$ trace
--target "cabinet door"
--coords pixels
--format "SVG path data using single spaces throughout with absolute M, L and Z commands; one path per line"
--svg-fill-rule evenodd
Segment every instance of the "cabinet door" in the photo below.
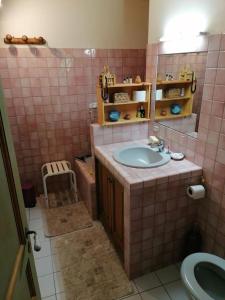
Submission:
M 110 173 L 108 171 L 107 176 L 107 213 L 108 221 L 107 223 L 109 232 L 112 233 L 113 233 L 114 229 L 114 179 Z
M 107 231 L 112 232 L 113 230 L 113 179 L 111 175 L 107 169 L 102 165 L 98 162 L 98 176 L 99 204 L 99 216 L 103 224 Z
M 113 176 L 101 163 L 97 162 L 97 170 L 98 200 L 99 214 L 99 218 L 102 222 L 106 230 L 109 234 L 120 253 L 123 254 L 124 232 L 124 188 Z
M 108 219 L 108 199 L 108 184 L 107 175 L 107 171 L 101 164 L 100 166 L 100 172 L 101 172 L 99 180 L 99 186 L 101 190 L 100 208 L 100 218 L 105 226 L 107 225 Z
M 114 180 L 114 207 L 113 212 L 114 210 L 113 223 L 113 238 L 115 242 L 117 247 L 121 250 L 125 249 L 124 248 L 124 200 L 124 189 L 122 185 L 115 179 Z

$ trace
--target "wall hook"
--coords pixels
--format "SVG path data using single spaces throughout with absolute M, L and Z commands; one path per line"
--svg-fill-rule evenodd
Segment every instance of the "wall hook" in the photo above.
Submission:
M 37 37 L 30 38 L 25 35 L 24 35 L 20 38 L 13 37 L 13 36 L 9 34 L 8 33 L 4 39 L 4 43 L 9 44 L 27 44 L 38 45 L 42 45 L 46 44 L 46 40 L 42 37 L 35 38 Z

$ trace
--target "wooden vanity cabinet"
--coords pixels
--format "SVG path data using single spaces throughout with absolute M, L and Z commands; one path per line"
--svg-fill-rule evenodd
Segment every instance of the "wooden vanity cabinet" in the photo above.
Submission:
M 98 202 L 98 217 L 101 221 L 106 231 L 110 237 L 115 246 L 119 252 L 119 253 L 123 258 L 124 240 L 124 188 L 114 176 L 98 161 L 96 161 L 96 170 L 97 186 L 98 196 L 97 194 Z

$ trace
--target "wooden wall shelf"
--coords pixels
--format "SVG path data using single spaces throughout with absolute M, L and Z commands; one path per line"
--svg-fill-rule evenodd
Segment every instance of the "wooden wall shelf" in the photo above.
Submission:
M 30 45 L 28 44 L 35 45 L 42 45 L 46 44 L 46 40 L 42 37 L 37 37 L 39 38 L 33 37 L 34 38 L 29 38 L 25 35 L 24 35 L 20 38 L 13 37 L 13 36 L 9 34 L 8 33 L 4 39 L 4 43 L 7 44 L 11 44 L 26 45 Z
M 170 89 L 177 88 L 181 89 L 182 87 L 184 90 L 184 96 L 177 97 L 171 98 L 164 98 L 160 100 L 155 101 L 155 120 L 170 120 L 179 118 L 183 118 L 191 115 L 192 114 L 193 104 L 193 95 L 191 91 L 191 87 L 192 83 L 191 81 L 184 81 L 175 80 L 171 81 L 158 81 L 157 84 L 157 89 L 162 89 L 164 93 Z M 175 114 L 171 114 L 170 109 L 170 108 L 172 104 L 180 104 L 182 108 L 182 109 L 181 113 L 177 115 Z M 166 113 L 166 115 L 162 115 L 162 112 Z
M 116 84 L 112 86 L 108 87 L 109 99 L 109 103 L 104 102 L 101 93 L 101 87 L 97 86 L 97 91 L 98 113 L 98 123 L 103 126 L 112 126 L 116 125 L 136 123 L 145 122 L 150 120 L 151 94 L 151 84 L 146 82 L 138 84 L 135 83 L 131 84 Z M 114 94 L 120 92 L 127 92 L 131 100 L 129 102 L 121 103 L 114 103 L 113 98 Z M 143 102 L 132 101 L 133 92 L 138 90 L 146 90 L 146 100 Z M 120 119 L 115 122 L 111 122 L 108 116 L 110 111 L 116 110 L 121 113 Z M 141 118 L 137 117 L 137 111 L 140 107 L 142 105 L 145 110 L 145 117 Z M 124 118 L 127 114 L 131 117 L 128 120 Z
M 116 107 L 114 106 L 132 105 L 133 104 L 134 105 L 139 104 L 140 106 L 141 103 L 145 104 L 147 102 L 141 102 L 133 101 L 128 101 L 130 102 L 118 103 L 104 103 L 104 106 L 110 107 L 108 106 L 113 106 Z

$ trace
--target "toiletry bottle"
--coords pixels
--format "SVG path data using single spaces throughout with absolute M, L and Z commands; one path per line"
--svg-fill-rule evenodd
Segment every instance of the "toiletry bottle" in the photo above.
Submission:
M 141 111 L 139 107 L 137 110 L 136 117 L 139 118 L 141 117 Z
M 141 105 L 140 110 L 140 116 L 141 118 L 145 118 L 145 110 L 143 106 L 144 105 Z
M 180 92 L 180 96 L 183 97 L 185 96 L 185 88 L 181 88 Z

